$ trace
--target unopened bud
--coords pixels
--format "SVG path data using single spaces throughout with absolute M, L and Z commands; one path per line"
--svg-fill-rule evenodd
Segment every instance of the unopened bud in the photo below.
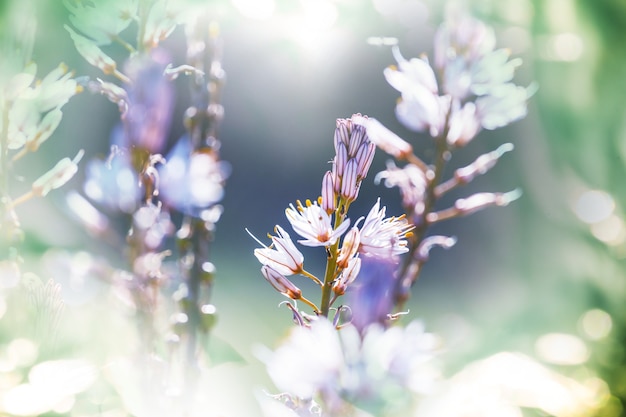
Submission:
M 264 277 L 277 291 L 290 298 L 296 300 L 301 298 L 301 290 L 297 287 L 283 275 L 278 272 L 270 267 L 265 265 L 260 269 Z
M 341 189 L 341 195 L 348 200 L 351 201 L 355 200 L 358 194 L 359 187 L 357 182 L 358 178 L 357 172 L 358 168 L 356 159 L 352 159 L 348 161 L 342 180 Z
M 514 148 L 513 144 L 509 143 L 505 143 L 493 151 L 480 156 L 471 164 L 465 167 L 457 169 L 454 175 L 461 183 L 465 184 L 471 182 L 476 176 L 484 174 L 494 167 L 497 162 L 502 155 L 513 150 Z
M 351 259 L 347 267 L 336 281 L 333 286 L 333 292 L 338 295 L 343 295 L 351 283 L 354 282 L 360 271 L 361 265 L 361 259 L 357 257 Z
M 370 142 L 363 142 L 359 148 L 355 157 L 358 165 L 357 172 L 358 177 L 361 179 L 366 177 L 373 160 L 375 153 L 376 145 Z
M 345 168 L 348 161 L 348 156 L 347 149 L 345 145 L 341 143 L 337 147 L 335 161 L 334 159 L 335 165 L 335 169 L 338 176 L 341 177 L 344 175 Z
M 466 215 L 471 214 L 477 211 L 490 206 L 506 206 L 513 201 L 517 200 L 522 195 L 521 190 L 517 189 L 507 193 L 478 193 L 464 199 L 460 199 L 455 202 L 455 208 L 460 211 L 462 215 Z
M 416 258 L 420 261 L 427 261 L 429 257 L 429 253 L 431 249 L 435 246 L 439 246 L 445 249 L 448 249 L 455 245 L 457 240 L 455 237 L 450 237 L 437 235 L 435 236 L 430 236 L 424 239 L 419 246 L 416 253 Z
M 331 171 L 327 171 L 323 178 L 322 184 L 321 203 L 321 207 L 329 214 L 335 211 L 336 207 L 336 199 L 334 189 L 334 183 L 333 174 Z
M 342 246 L 337 261 L 337 266 L 341 268 L 346 268 L 349 262 L 354 256 L 359 248 L 360 240 L 360 233 L 359 228 L 355 226 L 345 235 Z

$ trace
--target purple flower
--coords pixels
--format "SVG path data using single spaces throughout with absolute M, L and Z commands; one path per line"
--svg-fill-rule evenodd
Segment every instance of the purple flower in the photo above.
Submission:
M 129 104 L 129 108 L 125 118 L 126 136 L 126 146 L 136 146 L 147 150 L 153 153 L 158 153 L 163 150 L 170 126 L 173 103 L 173 90 L 171 84 L 164 75 L 164 71 L 170 59 L 163 50 L 153 50 L 151 55 L 143 55 L 135 57 L 129 60 L 126 66 L 126 71 L 131 81 L 130 85 L 127 89 Z
M 221 201 L 224 193 L 224 183 L 230 173 L 230 165 L 223 161 L 219 160 L 217 154 L 211 151 L 192 151 L 191 143 L 188 136 L 184 136 L 176 144 L 166 158 L 166 163 L 159 167 L 160 181 L 159 187 L 162 199 L 167 204 L 186 214 L 197 216 L 205 209 L 210 207 Z
M 84 189 L 85 193 L 90 199 L 103 206 L 111 210 L 132 213 L 138 206 L 142 191 L 136 174 L 126 154 L 119 154 L 111 157 L 108 161 L 104 161 L 95 159 L 90 161 L 87 165 L 86 170 L 86 180 L 84 184 Z
M 352 323 L 362 334 L 369 325 L 376 323 L 384 323 L 393 308 L 394 289 L 396 281 L 397 258 L 391 257 L 373 257 L 363 256 L 361 260 L 360 270 L 356 279 L 351 285 L 348 291 L 348 304 L 352 312 Z

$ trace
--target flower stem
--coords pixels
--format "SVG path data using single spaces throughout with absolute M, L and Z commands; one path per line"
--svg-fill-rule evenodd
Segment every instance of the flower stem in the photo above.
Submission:
M 320 312 L 323 317 L 328 317 L 331 303 L 332 287 L 333 282 L 336 277 L 337 262 L 339 243 L 339 238 L 335 243 L 328 248 L 328 255 L 323 284 L 322 287 L 322 294 L 320 306 Z M 335 211 L 334 229 L 337 229 L 341 224 L 347 210 L 347 206 L 342 197 Z
M 437 187 L 441 180 L 445 166 L 449 158 L 450 149 L 447 142 L 447 138 L 450 114 L 448 112 L 444 130 L 435 140 L 436 147 L 434 164 L 426 170 L 427 178 L 427 184 L 424 196 L 424 206 L 423 211 L 418 217 L 411 213 L 407 213 L 407 218 L 413 218 L 415 223 L 415 228 L 412 235 L 409 239 L 409 253 L 405 256 L 399 272 L 398 280 L 396 282 L 395 296 L 396 308 L 400 311 L 409 297 L 409 292 L 411 287 L 417 279 L 423 263 L 414 258 L 414 254 L 422 241 L 426 236 L 427 231 L 430 225 L 428 218 L 429 214 L 434 210 L 435 204 L 438 198 Z
M 323 284 L 318 278 L 307 271 L 303 270 L 300 273 L 300 274 L 310 279 L 315 282 L 315 283 L 321 287 L 323 286 Z

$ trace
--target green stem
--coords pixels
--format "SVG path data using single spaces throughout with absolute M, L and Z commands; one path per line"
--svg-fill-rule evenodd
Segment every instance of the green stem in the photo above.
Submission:
M 332 290 L 332 284 L 336 277 L 337 262 L 339 243 L 339 238 L 335 243 L 328 248 L 328 255 L 323 284 L 322 287 L 322 294 L 320 306 L 320 314 L 327 318 L 330 310 Z M 337 229 L 343 221 L 346 211 L 347 213 L 348 204 L 344 202 L 342 197 L 335 212 L 334 229 Z
M 148 2 L 144 0 L 140 0 L 138 6 L 138 22 L 137 45 L 137 49 L 141 52 L 145 50 L 144 37 L 145 37 L 147 18 L 149 10 Z

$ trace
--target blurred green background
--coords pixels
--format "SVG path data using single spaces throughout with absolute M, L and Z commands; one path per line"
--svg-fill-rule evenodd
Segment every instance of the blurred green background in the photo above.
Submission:
M 505 155 L 493 171 L 441 202 L 441 208 L 475 192 L 523 189 L 524 197 L 507 208 L 487 210 L 437 226 L 432 232 L 457 236 L 458 244 L 448 251 L 434 251 L 413 291 L 409 317 L 423 319 L 428 330 L 442 334 L 451 346 L 445 360 L 445 372 L 451 374 L 469 362 L 503 350 L 528 353 L 562 373 L 580 380 L 598 374 L 612 391 L 598 415 L 621 415 L 626 397 L 626 290 L 624 210 L 626 197 L 626 3 L 619 0 L 477 0 L 465 4 L 477 16 L 495 27 L 499 47 L 507 47 L 524 61 L 516 76 L 516 84 L 538 83 L 539 89 L 530 101 L 528 117 L 501 130 L 482 132 L 470 145 L 453 155 L 448 173 L 505 142 L 515 143 L 515 152 Z M 243 228 L 263 237 L 277 224 L 287 226 L 283 209 L 297 199 L 316 198 L 333 152 L 332 140 L 336 118 L 359 112 L 374 117 L 412 143 L 427 162 L 431 155 L 430 137 L 406 131 L 393 117 L 397 93 L 384 81 L 382 70 L 394 62 L 389 47 L 374 46 L 365 41 L 372 36 L 396 37 L 405 58 L 432 53 L 433 34 L 444 15 L 444 2 L 411 0 L 335 0 L 319 15 L 308 16 L 302 2 L 259 2 L 257 13 L 242 1 L 213 1 L 223 40 L 223 66 L 228 77 L 223 93 L 225 119 L 219 130 L 223 156 L 232 166 L 214 247 L 217 280 L 212 301 L 220 311 L 216 334 L 231 344 L 247 361 L 221 372 L 219 378 L 243 390 L 270 385 L 251 349 L 255 344 L 274 345 L 292 323 L 288 310 L 276 308 L 282 298 L 264 282 L 252 252 L 256 245 Z M 51 249 L 88 252 L 123 267 L 120 251 L 92 238 L 67 213 L 64 196 L 70 188 L 81 192 L 82 170 L 66 187 L 20 208 L 19 215 L 27 235 L 22 249 L 29 265 L 45 279 L 64 280 L 35 264 Z M 85 160 L 108 152 L 109 133 L 119 117 L 116 106 L 100 96 L 82 92 L 64 108 L 64 120 L 52 139 L 15 168 L 25 182 L 13 185 L 18 191 L 64 156 L 73 156 L 80 147 L 86 151 Z M 111 299 L 108 286 L 85 281 L 83 291 L 92 291 L 89 304 L 68 302 L 61 320 L 57 354 L 104 357 L 133 343 L 111 339 L 110 334 L 121 328 L 132 339 L 132 316 Z M 34 58 L 42 75 L 63 61 L 79 76 L 102 76 L 78 56 L 63 26 L 69 19 L 60 2 L 38 1 Z M 585 359 L 572 364 L 550 363 L 537 347 L 537 339 L 550 332 L 576 335 L 588 350 Z M 353 216 L 365 215 L 379 195 L 391 214 L 401 213 L 398 192 L 373 183 L 374 174 L 384 168 L 388 157 L 380 151 L 352 209 Z M 184 80 L 178 80 L 176 113 L 173 119 L 170 146 L 183 132 L 182 113 L 190 103 Z M 5 344 L 27 330 L 14 328 L 19 319 L 6 314 L 0 322 L 0 341 Z M 178 31 L 162 46 L 171 50 L 175 63 L 184 61 L 183 32 Z M 309 271 L 322 272 L 324 253 L 308 249 L 304 252 Z M 236 407 L 253 410 L 252 395 Z M 597 330 L 608 326 L 598 311 L 610 314 L 610 331 Z M 13 2 L 2 0 L 5 19 Z M 303 291 L 315 291 L 302 280 Z

